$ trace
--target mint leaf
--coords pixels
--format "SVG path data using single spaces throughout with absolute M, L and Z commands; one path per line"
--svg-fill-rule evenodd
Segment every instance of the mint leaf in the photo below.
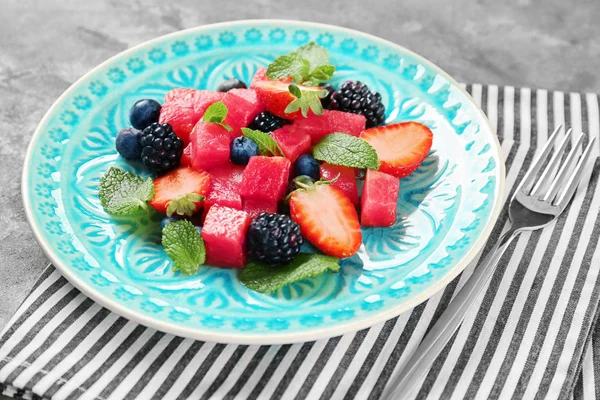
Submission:
M 281 56 L 274 60 L 267 68 L 267 77 L 274 80 L 287 78 L 291 76 L 295 81 L 301 82 L 309 75 L 310 69 L 309 61 L 305 60 L 298 53 L 289 53 L 291 54 Z
M 300 110 L 303 116 L 307 118 L 309 109 L 313 111 L 314 114 L 318 115 L 322 115 L 322 105 L 320 101 L 320 98 L 326 97 L 328 92 L 325 90 L 301 90 L 297 85 L 289 84 L 289 92 L 297 98 L 289 103 L 284 112 L 289 114 Z
M 357 168 L 363 168 L 378 169 L 380 165 L 376 151 L 371 145 L 362 139 L 343 133 L 332 133 L 322 138 L 312 149 L 312 153 L 315 159 L 324 161 L 330 164 L 339 165 Z
M 306 85 L 312 85 L 316 86 L 323 81 L 327 81 L 331 79 L 335 71 L 335 67 L 330 65 L 323 65 L 316 68 L 310 73 L 309 77 L 309 81 L 305 82 Z
M 184 274 L 189 275 L 198 272 L 199 268 L 205 261 L 206 253 L 203 241 L 200 234 L 194 225 L 189 220 L 183 220 L 168 223 L 162 231 L 162 244 L 168 256 L 173 260 L 174 264 L 173 271 L 181 270 Z
M 310 73 L 316 69 L 317 67 L 329 64 L 329 53 L 327 49 L 313 42 L 307 44 L 298 48 L 295 52 L 298 56 L 308 61 L 310 68 Z
M 167 204 L 166 214 L 169 218 L 175 213 L 182 216 L 191 216 L 195 212 L 198 207 L 197 204 L 203 201 L 205 197 L 196 193 L 189 193 L 177 197 L 173 199 Z
M 253 290 L 264 293 L 269 293 L 277 290 L 286 285 L 305 279 L 317 276 L 329 270 L 336 273 L 340 267 L 338 263 L 340 259 L 324 255 L 299 253 L 291 263 L 284 266 L 279 266 L 276 268 L 260 262 L 251 262 L 240 272 L 239 279 L 244 285 Z
M 152 199 L 154 195 L 154 186 L 151 178 L 146 179 L 119 168 L 114 167 L 110 167 L 100 179 L 99 194 L 102 206 L 107 213 L 115 215 L 126 215 L 135 213 L 142 209 L 147 209 L 146 202 Z
M 227 108 L 222 101 L 214 103 L 207 108 L 202 118 L 202 122 L 212 123 L 216 123 L 220 125 L 228 131 L 230 131 L 233 129 L 228 125 L 223 123 L 223 122 L 227 116 L 228 112 Z
M 241 128 L 243 135 L 256 142 L 259 148 L 261 155 L 266 156 L 283 156 L 283 153 L 277 142 L 268 134 L 261 131 L 255 130 L 248 128 Z

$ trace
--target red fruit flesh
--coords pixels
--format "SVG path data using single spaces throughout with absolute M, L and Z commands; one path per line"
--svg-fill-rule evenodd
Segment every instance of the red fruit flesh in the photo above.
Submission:
M 192 145 L 192 168 L 209 171 L 214 168 L 228 163 L 230 154 L 230 134 L 225 128 L 218 124 L 199 121 L 195 127 L 190 137 Z
M 314 245 L 326 254 L 336 257 L 343 258 L 348 257 L 356 253 L 360 247 L 362 240 L 362 236 L 356 210 L 354 206 L 342 191 L 329 185 L 317 185 L 305 191 L 297 191 L 292 194 L 289 204 L 291 218 L 299 224 L 303 236 Z
M 361 220 L 362 226 L 377 227 L 388 227 L 394 224 L 396 220 L 397 201 L 399 192 L 400 180 L 395 177 L 382 172 L 368 169 L 366 174 L 361 201 Z
M 250 218 L 246 212 L 218 205 L 214 205 L 207 213 L 202 230 L 202 236 L 206 249 L 206 263 L 213 266 L 243 268 L 247 262 L 246 239 L 246 232 L 251 222 Z
M 185 147 L 180 160 L 180 166 L 191 166 L 192 160 L 192 144 L 190 143 Z
M 260 67 L 262 68 L 258 68 L 251 82 L 250 87 L 253 88 L 255 87 L 257 82 L 262 81 L 267 81 L 271 80 L 266 76 L 267 70 L 268 69 Z M 289 77 L 284 79 L 279 80 L 288 84 L 292 82 L 292 77 Z
M 215 204 L 241 210 L 242 208 L 242 199 L 239 193 L 239 189 L 243 175 L 244 167 L 230 163 L 211 169 L 210 174 L 212 183 L 212 187 L 206 198 L 204 206 L 206 212 Z
M 432 145 L 433 133 L 429 128 L 422 124 L 415 122 L 404 122 L 395 124 L 373 128 L 364 131 L 360 136 L 366 141 L 375 149 L 381 162 L 381 166 L 379 171 L 390 174 L 398 178 L 402 178 L 411 174 L 422 162 L 427 157 Z
M 219 92 L 214 92 L 206 90 L 197 90 L 194 96 L 194 104 L 193 102 L 194 113 L 198 118 L 197 123 L 203 115 L 208 107 L 216 102 L 224 100 L 225 93 Z
M 302 131 L 294 129 L 289 124 L 276 130 L 271 133 L 272 138 L 277 142 L 283 153 L 292 163 L 301 155 L 310 153 L 311 147 L 311 140 L 309 135 Z
M 252 220 L 256 218 L 261 212 L 276 213 L 278 208 L 278 204 L 275 200 L 275 202 L 263 200 L 249 199 L 245 199 L 243 202 L 243 210 L 249 215 Z
M 165 100 L 160 112 L 159 123 L 169 123 L 176 134 L 183 140 L 185 144 L 189 143 L 189 135 L 200 116 L 194 112 L 194 99 L 196 90 L 188 88 L 182 88 L 169 91 L 165 96 Z
M 289 114 L 285 112 L 286 107 L 294 100 L 297 98 L 289 92 L 289 83 L 280 81 L 260 80 L 253 83 L 253 87 L 268 111 L 282 118 L 289 119 L 305 118 L 302 115 L 300 110 Z M 302 91 L 321 91 L 323 88 L 297 85 Z M 312 111 L 309 110 L 308 115 L 313 115 Z
M 320 167 L 321 177 L 327 180 L 331 180 L 337 177 L 339 178 L 333 183 L 331 185 L 341 190 L 350 200 L 354 206 L 358 206 L 359 202 L 358 190 L 356 182 L 355 169 L 350 167 L 340 166 L 323 163 Z
M 166 213 L 167 208 L 170 201 L 180 196 L 193 193 L 206 196 L 210 189 L 211 185 L 211 180 L 209 174 L 204 171 L 200 171 L 187 167 L 180 167 L 154 180 L 154 197 L 148 204 L 159 212 Z M 201 208 L 202 202 L 195 202 L 197 212 Z
M 256 156 L 251 158 L 244 172 L 240 189 L 243 200 L 251 199 L 260 200 L 264 200 L 272 202 L 276 202 L 284 196 L 286 192 L 288 183 L 291 164 L 287 158 L 283 157 L 274 157 Z
M 346 133 L 353 136 L 359 136 L 361 132 L 365 129 L 366 122 L 366 118 L 361 115 L 337 111 L 323 110 L 322 116 L 310 115 L 307 118 L 295 119 L 292 126 L 296 129 L 310 135 L 312 144 L 316 144 L 321 138 L 328 134 L 335 132 L 339 132 Z
M 230 126 L 232 130 L 230 133 L 231 137 L 234 138 L 242 135 L 241 128 L 247 127 L 258 114 L 265 109 L 257 94 L 252 89 L 235 89 L 226 93 L 222 100 L 228 111 L 227 116 L 224 123 Z

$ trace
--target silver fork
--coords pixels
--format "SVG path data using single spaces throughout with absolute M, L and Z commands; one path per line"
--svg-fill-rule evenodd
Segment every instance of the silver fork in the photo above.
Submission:
M 435 360 L 456 331 L 475 302 L 485 289 L 495 270 L 500 259 L 510 244 L 521 232 L 541 229 L 556 220 L 568 205 L 583 175 L 584 167 L 590 158 L 595 138 L 591 139 L 580 157 L 578 150 L 585 136 L 581 134 L 563 162 L 562 160 L 571 136 L 571 129 L 567 132 L 539 178 L 537 176 L 548 159 L 561 129 L 560 125 L 552 134 L 541 152 L 517 188 L 509 204 L 509 212 L 510 228 L 503 234 L 485 259 L 475 270 L 472 275 L 425 337 L 404 368 L 393 378 L 391 383 L 384 393 L 382 400 L 397 400 L 407 398 L 426 375 Z M 573 171 L 573 166 L 578 161 Z

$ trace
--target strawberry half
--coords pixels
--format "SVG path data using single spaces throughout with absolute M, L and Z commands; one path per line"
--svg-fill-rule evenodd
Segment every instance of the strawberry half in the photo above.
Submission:
M 416 122 L 403 122 L 390 125 L 367 129 L 361 133 L 361 138 L 368 142 L 377 152 L 381 165 L 379 170 L 399 178 L 405 177 L 411 174 L 423 161 L 427 156 L 432 146 L 433 132 L 426 126 Z
M 288 114 L 284 111 L 290 103 L 297 98 L 289 92 L 289 82 L 287 82 L 276 80 L 257 80 L 252 82 L 253 87 L 257 93 L 262 102 L 266 107 L 267 111 L 279 117 L 287 119 L 294 119 L 303 118 L 300 110 Z M 312 91 L 319 92 L 323 90 L 322 88 L 310 86 L 296 85 L 301 91 Z M 307 115 L 314 115 L 310 109 Z
M 211 179 L 207 172 L 193 169 L 189 167 L 180 167 L 154 180 L 154 197 L 148 204 L 159 212 L 164 213 L 170 216 L 174 214 L 190 216 L 200 209 L 205 197 L 211 188 Z
M 355 207 L 343 192 L 327 183 L 319 182 L 313 184 L 295 183 L 304 187 L 292 193 L 289 200 L 290 214 L 293 220 L 299 224 L 303 236 L 319 249 L 328 255 L 341 258 L 349 257 L 357 252 L 362 242 L 362 237 L 360 225 Z

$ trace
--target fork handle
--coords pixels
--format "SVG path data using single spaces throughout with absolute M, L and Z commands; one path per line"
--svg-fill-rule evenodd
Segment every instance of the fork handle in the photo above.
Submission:
M 408 398 L 426 375 L 434 362 L 458 328 L 467 314 L 486 287 L 493 274 L 500 259 L 510 244 L 521 231 L 512 227 L 500 237 L 500 239 L 488 254 L 484 261 L 479 265 L 451 303 L 423 339 L 416 351 L 406 363 L 406 367 L 397 373 L 383 395 L 382 400 L 396 400 Z

